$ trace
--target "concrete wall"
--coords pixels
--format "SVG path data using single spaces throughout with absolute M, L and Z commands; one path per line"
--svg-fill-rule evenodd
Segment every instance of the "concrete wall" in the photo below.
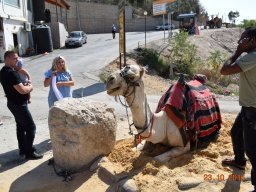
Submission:
M 52 22 L 48 25 L 51 27 L 52 40 L 53 44 L 53 48 L 55 49 L 60 48 L 65 46 L 65 41 L 68 35 L 68 33 L 66 29 L 64 24 L 59 22 Z
M 118 6 L 95 3 L 91 3 L 75 1 L 67 1 L 71 5 L 70 10 L 67 11 L 63 9 L 57 8 L 56 12 L 56 6 L 46 3 L 46 8 L 50 10 L 51 14 L 52 22 L 58 21 L 64 23 L 68 31 L 69 32 L 75 30 L 82 30 L 89 34 L 90 33 L 110 33 L 111 31 L 112 24 L 118 25 L 118 15 L 119 13 Z M 126 6 L 125 10 L 126 10 L 126 32 L 137 31 L 145 31 L 145 17 L 137 18 L 134 17 L 132 7 Z M 155 17 L 147 16 L 146 20 L 147 22 L 146 26 L 147 30 L 154 30 L 155 26 L 162 24 L 163 20 L 162 17 Z

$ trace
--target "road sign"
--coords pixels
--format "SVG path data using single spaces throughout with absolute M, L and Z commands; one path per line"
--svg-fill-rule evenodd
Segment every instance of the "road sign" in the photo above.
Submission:
M 119 51 L 120 53 L 124 53 L 125 51 L 125 45 L 124 30 L 124 11 L 122 11 L 121 13 L 120 11 L 119 18 Z
M 178 0 L 157 0 L 153 1 L 153 15 L 158 15 L 167 14 L 166 6 L 168 2 L 169 3 L 175 2 Z

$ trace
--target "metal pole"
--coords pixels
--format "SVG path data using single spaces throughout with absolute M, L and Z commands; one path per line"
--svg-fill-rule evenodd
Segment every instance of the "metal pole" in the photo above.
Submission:
M 169 30 L 170 22 L 170 13 L 168 11 L 167 15 L 168 29 L 168 38 L 170 38 L 170 28 Z
M 164 13 L 163 16 L 163 27 L 164 31 L 163 29 L 164 33 L 164 43 L 165 41 L 165 22 Z
M 55 3 L 56 11 L 56 17 L 58 23 L 58 11 L 57 4 L 57 0 L 56 1 L 56 5 Z
M 171 29 L 170 32 L 171 30 L 170 35 L 171 39 L 172 37 L 172 11 L 170 16 L 171 24 Z
M 145 16 L 145 49 L 146 47 L 146 14 Z
M 124 66 L 126 66 L 126 29 L 125 25 L 126 27 L 125 20 L 125 0 L 124 0 L 124 4 L 123 17 L 124 29 L 123 33 L 124 31 Z

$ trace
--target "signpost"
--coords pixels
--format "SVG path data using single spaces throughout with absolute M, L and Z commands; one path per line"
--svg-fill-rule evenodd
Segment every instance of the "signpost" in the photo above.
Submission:
M 126 66 L 126 46 L 125 29 L 125 0 L 121 0 L 118 5 L 119 9 L 119 19 L 118 17 L 119 25 L 119 49 L 120 65 L 120 70 L 122 67 L 122 54 L 123 56 L 124 62 L 124 66 Z
M 154 16 L 159 15 L 163 15 L 163 26 L 165 25 L 165 17 L 164 15 L 167 14 L 167 10 L 166 7 L 167 3 L 172 3 L 178 1 L 176 0 L 154 0 L 153 3 L 153 14 Z M 164 43 L 165 41 L 165 26 L 164 28 Z M 169 22 L 168 20 L 168 24 L 169 26 Z M 169 32 L 169 29 L 168 30 Z
M 153 3 L 153 14 L 154 16 L 158 15 L 162 15 L 167 14 L 166 6 L 168 2 L 169 3 L 175 2 L 178 0 L 154 0 Z

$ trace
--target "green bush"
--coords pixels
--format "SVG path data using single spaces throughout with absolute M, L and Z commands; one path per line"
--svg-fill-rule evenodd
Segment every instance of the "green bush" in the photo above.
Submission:
M 208 57 L 207 62 L 210 72 L 209 77 L 208 75 L 209 80 L 213 80 L 214 82 L 218 82 L 220 79 L 220 74 L 219 72 L 220 68 L 226 59 L 227 56 L 219 51 L 220 50 L 217 50 L 213 52 L 210 52 L 210 56 Z
M 171 49 L 169 57 L 168 57 L 170 65 L 175 66 L 175 67 L 180 73 L 184 73 L 189 75 L 193 75 L 195 71 L 195 67 L 198 62 L 200 62 L 200 60 L 197 56 L 197 47 L 193 44 L 190 43 L 188 39 L 188 33 L 184 31 L 179 32 L 181 33 L 176 33 L 171 41 L 170 40 Z
M 136 50 L 137 52 L 136 60 L 140 65 L 147 66 L 150 68 L 155 70 L 160 76 L 164 77 L 168 77 L 169 73 L 169 66 L 160 56 L 155 50 L 151 49 L 144 48 L 140 48 Z

